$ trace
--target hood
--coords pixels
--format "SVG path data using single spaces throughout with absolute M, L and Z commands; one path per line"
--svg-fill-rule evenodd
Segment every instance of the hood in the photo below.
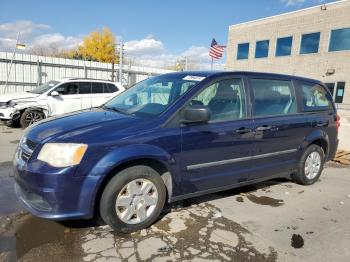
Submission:
M 30 93 L 26 92 L 22 92 L 20 93 L 16 93 L 10 94 L 0 95 L 0 102 L 7 102 L 11 100 L 24 99 L 26 99 L 36 97 L 40 95 L 38 94 Z
M 97 143 L 103 141 L 110 141 L 110 139 L 116 139 L 128 133 L 142 130 L 141 126 L 151 121 L 138 118 L 131 115 L 125 115 L 111 111 L 107 111 L 100 108 L 92 108 L 94 109 L 77 112 L 57 117 L 51 118 L 41 121 L 29 128 L 26 132 L 25 136 L 29 139 L 36 142 L 45 142 L 52 141 L 56 142 Z

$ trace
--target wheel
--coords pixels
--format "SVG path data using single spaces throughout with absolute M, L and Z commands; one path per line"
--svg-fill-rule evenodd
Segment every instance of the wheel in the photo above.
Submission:
M 45 118 L 45 117 L 44 113 L 39 110 L 33 109 L 26 109 L 22 114 L 20 118 L 20 123 L 23 129 L 24 128 L 25 128 Z
M 292 177 L 295 182 L 304 185 L 310 185 L 316 182 L 320 176 L 323 169 L 324 160 L 325 156 L 323 149 L 318 145 L 312 144 L 305 150 L 300 160 L 297 171 Z
M 103 191 L 100 203 L 100 214 L 103 220 L 117 232 L 129 233 L 146 228 L 152 224 L 159 216 L 164 206 L 166 198 L 166 190 L 162 179 L 158 173 L 153 169 L 147 166 L 134 166 L 125 169 L 115 175 L 107 185 Z

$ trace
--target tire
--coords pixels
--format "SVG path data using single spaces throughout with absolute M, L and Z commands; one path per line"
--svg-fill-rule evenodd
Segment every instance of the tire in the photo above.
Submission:
M 20 123 L 22 128 L 25 128 L 39 121 L 44 119 L 45 117 L 44 113 L 42 111 L 34 109 L 26 109 L 22 114 L 20 118 Z
M 155 222 L 159 216 L 164 206 L 166 198 L 166 189 L 162 179 L 158 173 L 153 169 L 147 166 L 142 166 L 140 165 L 127 168 L 116 174 L 106 186 L 102 194 L 100 205 L 100 214 L 103 220 L 117 232 L 126 233 L 131 233 L 146 228 Z M 139 194 L 134 194 L 136 192 Z
M 311 185 L 315 183 L 319 178 L 322 172 L 324 163 L 325 155 L 323 150 L 319 145 L 312 144 L 305 149 L 298 165 L 298 169 L 296 173 L 292 175 L 292 179 L 297 183 L 303 185 Z M 319 163 L 319 165 L 315 164 L 309 164 L 312 163 Z M 309 165 L 308 171 L 306 170 Z

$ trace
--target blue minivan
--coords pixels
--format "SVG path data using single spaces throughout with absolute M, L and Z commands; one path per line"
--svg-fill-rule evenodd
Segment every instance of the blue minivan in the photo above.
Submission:
M 318 179 L 322 171 L 324 162 L 333 158 L 337 150 L 339 119 L 330 93 L 324 84 L 316 80 L 286 75 L 246 72 L 177 72 L 154 77 L 136 84 L 100 107 L 56 117 L 39 122 L 27 129 L 14 156 L 15 190 L 19 198 L 31 213 L 40 217 L 56 220 L 91 218 L 98 215 L 117 232 L 131 232 L 150 226 L 160 214 L 166 202 L 171 202 L 280 177 L 288 177 L 301 185 L 311 185 Z

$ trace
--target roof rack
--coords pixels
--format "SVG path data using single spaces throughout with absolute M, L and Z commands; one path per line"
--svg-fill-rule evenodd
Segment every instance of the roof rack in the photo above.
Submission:
M 114 81 L 103 79 L 88 78 L 80 77 L 64 77 L 61 79 L 74 80 L 92 80 L 101 81 L 112 82 Z

